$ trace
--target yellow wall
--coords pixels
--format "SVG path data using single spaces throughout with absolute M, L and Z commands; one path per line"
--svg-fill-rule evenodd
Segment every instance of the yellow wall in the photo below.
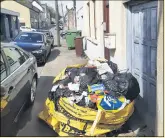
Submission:
M 8 0 L 6 1 L 1 2 L 1 8 L 3 8 L 13 11 L 20 13 L 20 14 L 19 18 L 20 22 L 25 22 L 25 25 L 29 27 L 31 27 L 30 18 L 30 10 L 26 7 L 14 1 Z

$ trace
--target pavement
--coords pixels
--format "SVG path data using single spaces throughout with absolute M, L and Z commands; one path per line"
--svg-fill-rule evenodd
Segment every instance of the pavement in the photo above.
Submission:
M 36 99 L 34 105 L 30 108 L 25 109 L 25 110 L 20 117 L 17 127 L 16 134 L 16 136 L 57 136 L 57 135 L 48 125 L 38 118 L 38 114 L 42 111 L 45 100 L 47 97 L 48 93 L 51 88 L 54 77 L 64 68 L 68 65 L 75 64 L 86 63 L 86 60 L 81 58 L 77 58 L 75 52 L 75 50 L 68 50 L 67 47 L 56 47 L 52 49 L 50 57 L 49 57 L 47 62 L 45 65 L 38 68 L 39 76 L 39 83 L 38 83 Z

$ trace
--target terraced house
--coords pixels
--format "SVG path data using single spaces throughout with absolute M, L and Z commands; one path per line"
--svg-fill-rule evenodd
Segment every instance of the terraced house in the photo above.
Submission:
M 140 95 L 136 101 L 136 110 L 140 115 L 143 121 L 148 127 L 150 130 L 150 132 L 157 136 L 163 136 L 163 93 L 163 26 L 163 1 L 158 0 L 156 1 L 149 0 L 145 1 L 125 0 L 121 1 L 105 0 L 101 1 L 95 0 L 84 1 L 83 10 L 83 22 L 82 33 L 84 37 L 84 51 L 88 57 L 92 58 L 99 57 L 104 57 L 108 60 L 110 60 L 118 64 L 120 70 L 127 69 L 136 77 L 139 83 L 140 87 Z
M 3 0 L 5 1 L 1 1 L 1 40 L 9 40 L 13 38 L 17 35 L 19 31 L 19 27 L 21 26 L 25 26 L 35 28 L 39 28 L 39 23 L 40 21 L 39 16 L 41 11 L 42 13 L 42 7 L 40 8 L 35 8 L 37 7 L 33 6 L 32 1 L 28 0 Z

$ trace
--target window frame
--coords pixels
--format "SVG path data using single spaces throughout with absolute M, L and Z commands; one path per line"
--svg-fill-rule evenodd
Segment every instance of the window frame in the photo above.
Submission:
M 29 55 L 26 52 L 19 48 L 17 48 L 20 54 L 25 57 L 25 63 L 29 59 Z M 21 53 L 21 52 L 23 52 Z M 24 53 L 22 54 L 22 53 Z
M 109 5 L 109 1 L 107 0 L 103 0 L 103 20 L 106 24 L 106 31 L 105 29 L 104 33 L 109 33 L 110 31 L 110 24 L 109 26 L 110 21 L 110 17 L 108 16 L 110 16 L 109 9 L 110 8 Z

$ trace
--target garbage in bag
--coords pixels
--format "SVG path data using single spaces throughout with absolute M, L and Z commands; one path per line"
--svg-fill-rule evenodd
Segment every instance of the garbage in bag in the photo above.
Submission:
M 115 74 L 107 73 L 102 76 L 103 84 L 105 85 L 106 89 L 110 91 L 113 96 L 117 97 L 122 95 L 126 97 L 126 98 L 130 100 L 134 100 L 139 94 L 140 93 L 140 89 L 139 84 L 136 78 L 130 73 L 124 72 L 126 73 L 119 73 Z
M 123 74 L 120 74 L 107 71 L 101 75 L 99 75 L 99 71 L 97 70 L 97 66 L 90 66 L 88 63 L 83 65 L 77 65 L 69 66 L 61 71 L 61 73 L 54 79 L 52 87 L 45 102 L 44 110 L 39 114 L 39 118 L 43 120 L 59 134 L 59 136 L 100 136 L 106 134 L 111 131 L 119 129 L 129 118 L 132 114 L 134 110 L 134 100 L 138 93 L 138 86 L 135 82 L 135 78 L 128 74 L 123 77 Z M 97 65 L 107 62 L 103 60 L 99 61 L 97 59 Z M 134 89 L 132 88 L 136 88 L 135 93 L 134 95 Z M 124 82 L 132 84 L 125 84 Z M 118 95 L 116 94 L 121 93 Z
M 108 61 L 108 64 L 112 70 L 115 75 L 118 71 L 118 67 L 117 64 L 112 62 L 113 61 Z

